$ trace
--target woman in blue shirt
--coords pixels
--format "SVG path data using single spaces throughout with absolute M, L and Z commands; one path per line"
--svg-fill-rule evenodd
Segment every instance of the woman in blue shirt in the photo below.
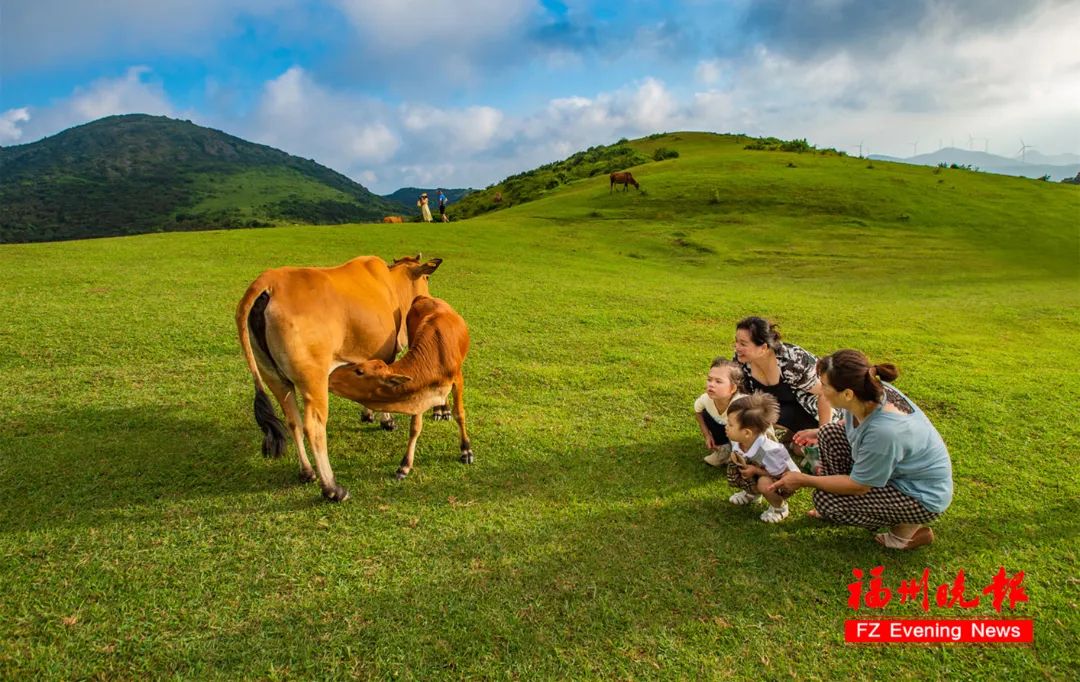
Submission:
M 855 350 L 842 350 L 820 359 L 816 366 L 823 394 L 833 406 L 845 410 L 844 421 L 821 426 L 817 434 L 821 455 L 822 476 L 790 472 L 773 485 L 792 491 L 804 486 L 816 488 L 813 498 L 816 509 L 811 515 L 844 524 L 860 526 L 873 531 L 888 525 L 889 532 L 875 535 L 878 543 L 893 549 L 912 549 L 933 542 L 934 534 L 926 525 L 940 516 L 951 503 L 953 489 L 951 461 L 943 440 L 923 412 L 909 399 L 888 383 L 899 375 L 894 364 L 871 365 L 864 354 Z

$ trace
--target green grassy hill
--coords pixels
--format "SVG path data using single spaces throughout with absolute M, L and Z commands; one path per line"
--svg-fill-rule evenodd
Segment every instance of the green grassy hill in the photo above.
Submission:
M 0 678 L 246 678 L 801 679 L 1068 678 L 1080 667 L 1076 597 L 1080 427 L 1072 417 L 1080 392 L 1080 192 L 1076 186 L 815 154 L 747 150 L 741 138 L 683 133 L 627 143 L 647 158 L 660 143 L 681 156 L 635 167 L 643 191 L 609 194 L 606 176 L 572 182 L 529 203 L 451 224 L 359 225 L 167 234 L 76 242 L 0 246 L 5 323 L 0 331 L 0 468 Z M 773 527 L 725 501 L 731 492 L 720 472 L 701 463 L 704 450 L 691 410 L 713 356 L 730 354 L 735 321 L 750 313 L 771 317 L 790 340 L 818 354 L 853 346 L 902 369 L 897 385 L 924 408 L 951 448 L 956 482 L 955 503 L 937 524 L 935 545 L 911 554 L 884 551 L 863 531 L 811 521 L 806 490 L 792 498 L 793 517 Z M 341 506 L 322 503 L 317 487 L 297 484 L 295 455 L 264 461 L 251 411 L 252 386 L 235 337 L 232 312 L 247 284 L 264 268 L 288 264 L 330 265 L 367 252 L 389 258 L 419 251 L 446 259 L 430 282 L 469 322 L 473 345 L 466 366 L 466 404 L 476 465 L 460 465 L 454 425 L 426 421 L 413 474 L 402 484 L 392 480 L 408 435 L 361 424 L 355 405 L 332 398 L 328 437 L 334 472 L 353 498 Z M 847 618 L 1033 618 L 1036 644 L 1027 648 L 962 646 L 854 647 L 842 644 Z M 892 589 L 930 569 L 932 587 L 966 573 L 970 599 L 999 571 L 1024 571 L 1028 603 L 997 613 L 986 598 L 972 611 L 892 602 L 884 611 L 850 611 L 846 605 L 852 569 L 881 565 Z
M 145 115 L 126 115 L 104 118 L 29 144 L 0 149 L 0 242 L 46 241 L 157 232 L 294 224 L 324 224 L 372 220 L 397 211 L 397 207 L 340 174 L 309 160 L 184 121 Z

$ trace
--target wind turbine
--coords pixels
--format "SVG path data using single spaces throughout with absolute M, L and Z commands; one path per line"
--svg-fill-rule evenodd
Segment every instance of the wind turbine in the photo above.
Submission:
M 984 138 L 984 153 L 988 153 L 989 138 Z
M 917 154 L 917 150 L 918 140 L 917 140 L 912 143 L 911 143 L 913 147 L 913 157 L 918 155 Z
M 973 151 L 974 147 L 973 148 L 974 140 L 975 139 L 969 132 L 968 136 L 969 140 L 969 150 Z
M 863 151 L 862 153 L 863 147 L 863 141 L 860 141 L 860 142 L 857 146 L 859 150 L 859 158 L 863 158 Z
M 1023 163 L 1026 163 L 1026 149 L 1034 147 L 1028 145 L 1027 146 L 1022 137 L 1020 139 L 1022 145 L 1018 153 L 1021 155 Z

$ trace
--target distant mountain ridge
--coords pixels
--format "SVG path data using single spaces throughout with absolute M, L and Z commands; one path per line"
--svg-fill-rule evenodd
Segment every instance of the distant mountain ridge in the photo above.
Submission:
M 1040 178 L 1047 175 L 1054 181 L 1075 177 L 1080 170 L 1080 156 L 1073 154 L 1066 154 L 1047 156 L 1030 151 L 1025 155 L 1026 159 L 1004 157 L 984 152 L 948 147 L 933 152 L 904 158 L 881 155 L 868 155 L 869 159 L 922 165 L 935 166 L 942 163 L 972 166 L 982 171 L 1019 177 Z M 1048 160 L 1066 160 L 1061 164 L 1049 163 Z
M 25 242 L 73 239 L 167 231 L 251 227 L 293 223 L 324 224 L 370 221 L 399 209 L 343 175 L 310 160 L 185 121 L 156 116 L 133 114 L 104 118 L 29 144 L 0 148 L 0 242 Z

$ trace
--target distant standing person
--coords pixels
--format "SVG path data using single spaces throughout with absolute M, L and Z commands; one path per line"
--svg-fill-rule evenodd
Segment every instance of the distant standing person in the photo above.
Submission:
M 449 222 L 449 219 L 446 213 L 446 207 L 448 203 L 448 200 L 442 189 L 438 189 L 438 206 L 442 222 Z
M 424 222 L 432 222 L 433 220 L 429 205 L 428 196 L 426 192 L 423 192 L 418 200 L 417 205 L 421 210 L 422 217 Z

